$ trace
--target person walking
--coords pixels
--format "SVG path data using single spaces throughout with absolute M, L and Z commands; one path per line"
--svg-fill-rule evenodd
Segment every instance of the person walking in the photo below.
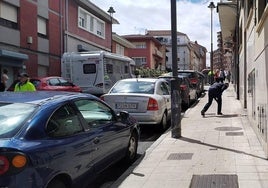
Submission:
M 217 113 L 219 115 L 223 115 L 221 111 L 222 105 L 222 95 L 223 91 L 227 89 L 229 87 L 229 83 L 225 83 L 221 82 L 218 81 L 211 85 L 208 90 L 208 102 L 204 107 L 201 112 L 201 114 L 204 118 L 205 114 L 205 112 L 208 110 L 212 103 L 213 99 L 215 99 L 218 104 Z
M 19 82 L 15 85 L 14 92 L 21 92 L 32 91 L 36 91 L 36 89 L 34 85 L 29 81 L 29 75 L 26 73 L 21 73 L 19 76 Z
M 7 69 L 3 69 L 2 76 L 1 75 L 1 80 L 0 91 L 5 91 L 7 87 L 7 82 L 9 78 L 7 74 L 8 74 L 8 70 Z

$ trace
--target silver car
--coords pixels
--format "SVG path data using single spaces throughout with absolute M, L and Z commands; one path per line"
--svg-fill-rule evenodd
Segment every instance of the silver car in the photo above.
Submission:
M 101 96 L 101 99 L 107 103 L 113 108 L 117 111 L 122 110 L 128 111 L 141 125 L 146 124 L 158 125 L 162 130 L 165 130 L 169 121 L 171 118 L 171 97 L 170 88 L 167 81 L 163 79 L 153 78 L 131 78 L 127 79 L 123 79 L 119 81 L 112 87 L 108 93 Z

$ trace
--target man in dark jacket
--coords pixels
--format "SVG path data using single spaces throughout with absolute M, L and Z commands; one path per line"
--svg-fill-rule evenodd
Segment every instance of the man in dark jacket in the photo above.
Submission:
M 211 85 L 208 91 L 208 102 L 204 107 L 201 112 L 201 115 L 204 116 L 206 111 L 208 110 L 212 103 L 213 99 L 215 99 L 217 101 L 218 105 L 217 113 L 218 115 L 222 115 L 221 109 L 222 107 L 222 95 L 223 91 L 227 89 L 229 87 L 229 83 L 216 82 L 212 85 Z

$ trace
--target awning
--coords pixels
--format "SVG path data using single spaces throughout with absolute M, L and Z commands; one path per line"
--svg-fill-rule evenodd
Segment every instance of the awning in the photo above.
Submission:
M 20 53 L 7 50 L 0 49 L 0 63 L 1 65 L 17 67 L 21 67 L 23 63 L 23 61 L 28 59 L 28 55 Z
M 15 59 L 22 60 L 26 60 L 28 59 L 28 55 L 16 52 L 5 50 L 0 49 L 0 57 L 5 57 Z

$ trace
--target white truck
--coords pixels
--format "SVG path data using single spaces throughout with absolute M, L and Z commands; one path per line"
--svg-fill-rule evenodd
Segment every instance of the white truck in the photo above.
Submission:
M 127 78 L 134 77 L 135 64 L 134 60 L 128 57 L 117 54 L 111 53 L 104 51 L 94 51 L 90 52 L 67 52 L 63 54 L 61 65 L 61 76 L 67 79 L 72 82 L 76 85 L 80 86 L 83 92 L 88 93 L 99 96 L 103 94 L 108 92 L 115 82 L 121 79 Z

